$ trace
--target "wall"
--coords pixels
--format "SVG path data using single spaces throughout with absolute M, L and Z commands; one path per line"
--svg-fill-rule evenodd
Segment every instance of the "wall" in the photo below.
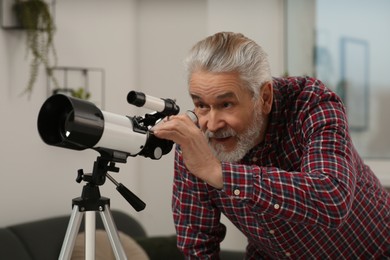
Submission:
M 135 89 L 157 97 L 176 98 L 183 111 L 193 106 L 187 95 L 185 77 L 182 65 L 182 60 L 191 46 L 200 39 L 219 30 L 241 31 L 261 43 L 269 54 L 274 75 L 280 75 L 284 72 L 283 33 L 283 1 L 263 1 L 189 0 L 116 0 L 112 1 L 94 0 L 67 0 L 57 1 L 56 12 L 57 31 L 55 40 L 60 66 L 97 67 L 106 69 L 106 100 L 105 110 L 122 115 L 143 115 L 147 110 L 133 107 L 125 102 L 128 91 Z M 69 214 L 71 210 L 71 199 L 80 196 L 82 185 L 75 182 L 76 173 L 79 168 L 90 171 L 98 153 L 91 150 L 74 151 L 45 145 L 37 134 L 36 121 L 39 110 L 46 97 L 46 79 L 41 71 L 38 82 L 30 99 L 19 95 L 27 84 L 30 63 L 25 58 L 25 40 L 23 31 L 0 30 L 0 115 L 2 119 L 0 141 L 1 145 L 0 152 L 2 166 L 0 188 L 1 226 L 63 214 Z M 102 195 L 111 198 L 111 207 L 122 209 L 142 221 L 150 235 L 173 234 L 174 230 L 170 209 L 173 157 L 172 153 L 157 161 L 139 157 L 129 158 L 127 164 L 118 164 L 121 173 L 112 175 L 146 202 L 147 208 L 137 214 L 117 192 L 113 184 L 108 181 L 101 189 Z M 231 226 L 223 247 L 240 250 L 245 246 L 245 239 Z
M 298 0 L 290 1 L 286 0 L 286 51 L 286 74 L 291 76 L 302 75 L 315 75 L 314 56 L 315 37 L 316 19 L 316 1 L 310 0 Z

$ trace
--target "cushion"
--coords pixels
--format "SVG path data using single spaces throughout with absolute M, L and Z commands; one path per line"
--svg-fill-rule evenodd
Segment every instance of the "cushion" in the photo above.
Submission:
M 95 248 L 95 260 L 115 260 L 115 256 L 113 251 L 109 240 L 105 230 L 96 229 Z M 126 255 L 129 260 L 147 260 L 149 259 L 146 253 L 131 237 L 120 231 L 118 233 L 121 243 Z M 82 232 L 77 235 L 73 252 L 71 259 L 74 260 L 85 260 L 85 234 L 86 233 Z
M 28 254 L 28 253 L 23 244 L 16 235 L 9 230 L 5 228 L 1 228 L 3 229 L 0 229 L 0 239 L 1 243 L 0 248 L 0 259 L 9 259 L 28 260 L 32 259 Z
M 145 238 L 135 238 L 137 242 L 147 253 L 150 260 L 158 260 L 162 259 L 177 260 L 181 260 L 185 259 L 182 253 L 178 249 L 176 243 L 176 238 L 175 234 L 170 236 L 157 236 Z

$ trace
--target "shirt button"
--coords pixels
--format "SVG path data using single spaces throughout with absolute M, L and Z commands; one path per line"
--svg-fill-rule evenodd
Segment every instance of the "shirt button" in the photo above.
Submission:
M 255 162 L 259 159 L 257 157 L 253 157 L 252 160 L 254 162 Z
M 290 258 L 291 254 L 290 252 L 286 252 L 285 254 L 288 258 L 289 256 Z
M 239 194 L 240 196 L 240 190 L 239 189 L 235 189 L 234 191 L 234 195 L 238 196 Z
M 279 204 L 275 204 L 274 207 L 274 209 L 278 210 L 280 207 L 280 205 Z
M 274 230 L 270 230 L 269 232 L 272 236 L 273 234 L 274 236 L 275 232 Z

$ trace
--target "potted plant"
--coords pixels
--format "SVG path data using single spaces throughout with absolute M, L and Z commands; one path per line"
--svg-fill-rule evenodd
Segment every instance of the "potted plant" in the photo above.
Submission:
M 87 100 L 89 100 L 91 93 L 87 91 L 82 87 L 77 88 L 79 89 L 65 88 L 57 88 L 53 90 L 53 94 L 63 94 L 71 96 L 77 98 Z
M 30 66 L 30 77 L 26 89 L 22 94 L 28 93 L 30 96 L 37 78 L 40 66 L 43 65 L 48 76 L 57 86 L 57 82 L 50 69 L 52 67 L 51 60 L 53 57 L 55 65 L 57 61 L 57 56 L 53 40 L 54 36 L 55 28 L 52 16 L 50 12 L 48 4 L 42 0 L 16 0 L 13 9 L 21 28 L 26 30 L 27 34 L 26 42 L 28 50 L 32 55 L 32 60 Z

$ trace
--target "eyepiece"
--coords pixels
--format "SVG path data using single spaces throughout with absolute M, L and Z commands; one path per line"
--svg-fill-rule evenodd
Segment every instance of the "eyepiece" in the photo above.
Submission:
M 146 99 L 146 95 L 143 93 L 134 91 L 130 91 L 127 96 L 127 102 L 138 107 L 141 107 L 145 105 Z
M 163 114 L 166 116 L 173 115 L 175 115 L 179 113 L 180 109 L 176 104 L 174 100 L 169 99 L 165 99 L 153 97 L 140 92 L 132 91 L 130 91 L 127 96 L 127 101 L 131 104 L 140 107 L 144 107 L 149 109 L 154 110 Z

